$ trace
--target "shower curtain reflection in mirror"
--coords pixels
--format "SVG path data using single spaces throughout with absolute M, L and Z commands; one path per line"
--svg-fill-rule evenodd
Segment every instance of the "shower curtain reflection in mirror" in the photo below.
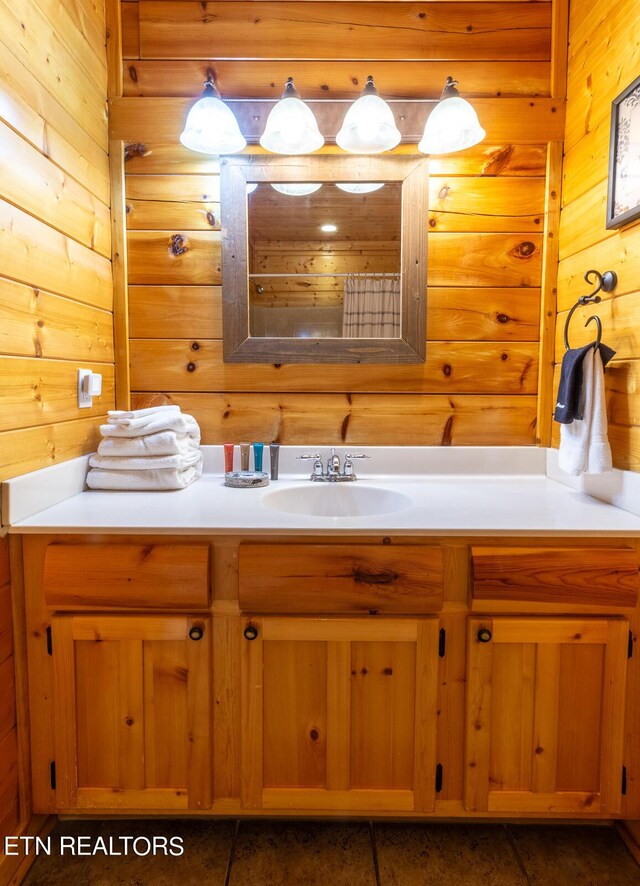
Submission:
M 400 338 L 401 285 L 399 275 L 362 275 L 354 274 L 346 277 L 344 283 L 343 321 L 342 334 L 344 338 Z

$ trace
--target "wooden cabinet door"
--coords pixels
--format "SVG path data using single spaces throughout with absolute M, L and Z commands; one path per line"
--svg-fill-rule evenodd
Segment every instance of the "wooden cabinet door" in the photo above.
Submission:
M 247 808 L 369 810 L 429 810 L 434 809 L 437 670 L 438 662 L 438 619 L 340 619 L 267 617 L 243 620 L 242 777 L 242 803 Z
M 469 619 L 467 688 L 465 783 L 465 807 L 469 810 L 515 813 L 521 812 L 612 813 L 620 811 L 622 783 L 624 708 L 629 623 L 623 620 L 601 618 L 497 617 Z
M 211 806 L 211 664 L 209 619 L 200 617 L 168 616 L 63 615 L 54 617 L 52 626 L 57 800 L 58 808 L 150 810 L 199 809 Z

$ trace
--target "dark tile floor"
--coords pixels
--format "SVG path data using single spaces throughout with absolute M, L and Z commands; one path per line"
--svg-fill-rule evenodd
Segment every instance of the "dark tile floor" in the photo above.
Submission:
M 38 857 L 25 882 L 29 886 L 225 886 L 432 886 L 629 886 L 640 883 L 640 870 L 613 828 L 564 826 L 433 824 L 295 821 L 198 821 L 153 820 L 60 822 L 52 834 L 52 850 L 60 845 L 60 836 L 89 837 L 93 849 L 99 836 L 116 851 L 132 843 L 124 837 L 139 838 L 135 848 L 144 853 L 155 836 L 159 855 L 125 855 L 62 856 L 53 850 L 52 855 Z M 185 853 L 179 857 L 164 855 L 157 838 L 181 837 Z

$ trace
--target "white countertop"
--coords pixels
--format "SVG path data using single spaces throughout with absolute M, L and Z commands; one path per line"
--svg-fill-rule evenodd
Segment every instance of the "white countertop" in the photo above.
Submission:
M 331 484 L 326 495 L 348 487 L 375 487 L 381 496 L 389 489 L 409 496 L 410 506 L 394 512 L 354 517 L 323 517 L 284 512 L 268 505 L 270 495 L 281 489 L 299 489 L 302 497 L 313 485 L 305 478 L 306 468 L 292 460 L 303 449 L 290 447 L 283 459 L 283 467 L 294 467 L 298 471 L 259 489 L 232 489 L 225 487 L 219 465 L 221 447 L 207 447 L 205 475 L 188 489 L 172 492 L 107 492 L 67 490 L 68 495 L 50 506 L 24 517 L 30 500 L 38 497 L 37 475 L 44 475 L 48 469 L 25 476 L 4 491 L 4 513 L 22 518 L 5 520 L 11 533 L 75 533 L 94 532 L 150 534 L 154 533 L 281 536 L 296 535 L 373 535 L 377 534 L 457 536 L 640 536 L 640 517 L 547 476 L 545 450 L 507 448 L 448 450 L 450 456 L 440 450 L 394 450 L 366 448 L 372 455 L 355 484 Z M 387 473 L 389 463 L 398 463 L 398 452 L 402 452 L 401 466 L 407 473 Z M 76 485 L 82 466 L 68 466 L 65 473 L 74 472 Z M 65 472 L 61 464 L 58 476 L 58 500 Z M 40 503 L 52 500 L 40 492 Z M 376 473 L 375 464 L 386 472 Z

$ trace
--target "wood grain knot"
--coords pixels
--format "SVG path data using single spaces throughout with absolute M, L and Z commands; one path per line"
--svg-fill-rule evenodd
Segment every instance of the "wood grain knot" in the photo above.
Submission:
M 194 372 L 196 369 L 196 364 L 193 362 L 189 362 L 186 367 L 188 372 Z
M 315 742 L 319 739 L 319 733 L 317 729 L 313 728 L 314 729 L 311 729 L 309 734 L 312 741 Z
M 206 218 L 208 223 L 211 227 L 215 227 L 217 222 L 214 214 L 212 211 L 208 210 L 206 213 Z
M 530 241 L 523 241 L 515 246 L 511 251 L 511 253 L 515 258 L 528 259 L 535 253 L 536 249 L 535 244 Z
M 200 350 L 201 347 L 199 343 L 197 342 L 193 342 L 191 345 L 191 349 L 194 351 L 196 351 Z
M 509 322 L 510 318 L 509 316 L 503 313 L 498 313 L 496 316 L 497 323 L 498 322 L 502 324 L 505 324 Z
M 130 160 L 135 158 L 148 156 L 150 152 L 144 144 L 140 143 L 133 143 L 131 144 L 127 144 L 124 149 L 124 157 L 125 163 Z
M 133 726 L 134 724 L 134 719 L 129 716 L 125 718 L 125 724 L 129 727 Z
M 378 572 L 371 572 L 365 568 L 355 567 L 352 574 L 355 581 L 359 583 L 363 583 L 376 585 L 385 584 L 389 584 L 398 579 L 398 575 L 391 570 L 385 570 Z
M 188 252 L 188 239 L 180 234 L 175 234 L 171 236 L 169 246 L 169 252 L 174 256 L 180 256 Z
M 131 80 L 135 83 L 139 82 L 138 81 L 138 76 L 136 68 L 133 64 L 128 67 L 128 69 L 129 75 Z
M 388 667 L 384 668 L 382 673 L 386 676 L 392 676 L 393 674 L 393 670 L 391 667 Z

